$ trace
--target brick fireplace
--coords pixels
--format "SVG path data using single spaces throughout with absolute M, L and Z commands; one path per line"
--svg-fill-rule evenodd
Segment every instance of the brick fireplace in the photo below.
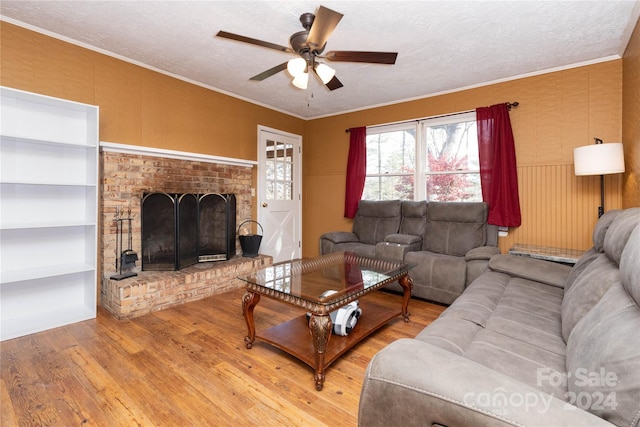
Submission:
M 116 253 L 117 239 L 116 212 L 128 214 L 130 209 L 132 220 L 132 249 L 141 255 L 141 200 L 144 194 L 153 192 L 202 194 L 206 193 L 233 194 L 235 198 L 237 224 L 252 217 L 251 187 L 254 162 L 162 150 L 156 150 L 110 143 L 101 143 L 100 161 L 102 190 L 100 203 L 101 225 L 99 234 L 101 277 L 100 304 L 119 319 L 131 318 L 243 286 L 235 276 L 271 263 L 271 257 L 244 258 L 237 255 L 228 260 L 198 263 L 178 271 L 141 271 L 139 261 L 134 269 L 136 276 L 120 280 L 109 279 L 117 272 L 116 260 L 120 255 Z M 236 254 L 241 252 L 236 238 Z

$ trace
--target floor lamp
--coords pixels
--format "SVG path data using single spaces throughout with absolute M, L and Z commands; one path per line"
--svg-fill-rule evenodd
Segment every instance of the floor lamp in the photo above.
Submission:
M 598 138 L 594 138 L 596 144 L 574 148 L 574 156 L 575 176 L 600 175 L 601 201 L 598 211 L 598 219 L 604 214 L 604 174 L 624 173 L 625 168 L 622 143 L 609 143 L 603 144 L 602 140 Z

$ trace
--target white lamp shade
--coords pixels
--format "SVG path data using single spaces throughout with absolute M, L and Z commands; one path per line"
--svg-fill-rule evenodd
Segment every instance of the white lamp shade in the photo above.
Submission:
M 576 176 L 585 175 L 601 175 L 619 173 L 625 172 L 625 168 L 623 150 L 623 143 L 606 143 L 604 144 L 596 144 L 574 148 L 574 164 Z
M 309 76 L 307 72 L 296 75 L 292 82 L 294 86 L 295 86 L 301 89 L 307 89 L 308 82 Z
M 316 73 L 322 82 L 324 84 L 328 84 L 335 75 L 336 71 L 330 67 L 325 64 L 321 63 L 320 63 L 316 65 L 315 71 Z
M 306 73 L 307 66 L 307 62 L 302 58 L 297 58 L 290 60 L 287 64 L 287 70 L 293 77 L 297 77 L 301 74 Z

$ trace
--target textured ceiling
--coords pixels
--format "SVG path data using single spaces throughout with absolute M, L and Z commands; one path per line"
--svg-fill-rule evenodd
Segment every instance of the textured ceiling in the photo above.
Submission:
M 640 1 L 233 1 L 14 1 L 2 0 L 0 10 L 3 20 L 52 35 L 229 94 L 304 118 L 315 118 L 368 107 L 423 97 L 519 76 L 621 57 L 640 13 Z M 338 62 L 330 63 L 345 87 L 329 92 L 318 80 L 311 77 L 307 91 L 291 86 L 286 70 L 261 82 L 249 81 L 250 77 L 294 57 L 290 54 L 213 36 L 221 30 L 288 46 L 289 35 L 302 30 L 298 19 L 303 12 L 314 12 L 320 4 L 345 15 L 328 41 L 326 50 L 398 51 L 396 65 L 378 65 Z

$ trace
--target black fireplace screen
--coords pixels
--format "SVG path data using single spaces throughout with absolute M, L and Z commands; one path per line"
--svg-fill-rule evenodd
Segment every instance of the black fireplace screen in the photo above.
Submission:
M 143 194 L 142 203 L 142 270 L 177 270 L 199 262 L 225 260 L 230 259 L 235 253 L 236 202 L 235 195 L 210 193 L 202 194 L 172 194 L 156 192 Z

